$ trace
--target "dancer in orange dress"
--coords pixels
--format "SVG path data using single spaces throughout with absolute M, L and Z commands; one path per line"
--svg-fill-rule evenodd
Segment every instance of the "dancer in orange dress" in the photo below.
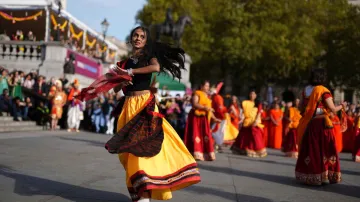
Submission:
M 204 161 L 211 161 L 215 160 L 214 143 L 212 136 L 210 125 L 211 118 L 217 122 L 221 122 L 221 120 L 216 118 L 213 113 L 215 111 L 210 107 L 212 106 L 211 101 L 208 97 L 209 87 L 210 89 L 210 84 L 208 81 L 204 81 L 201 85 L 201 89 L 194 92 L 192 103 L 193 107 L 188 116 L 185 132 L 184 138 L 184 142 L 190 153 L 192 153 L 196 160 Z
M 296 165 L 295 171 L 296 179 L 301 182 L 311 185 L 321 185 L 328 182 L 333 183 L 337 183 L 341 181 L 340 164 L 338 154 L 336 150 L 335 136 L 334 133 L 333 124 L 330 118 L 330 112 L 335 114 L 339 111 L 346 107 L 347 103 L 345 102 L 341 105 L 335 106 L 331 93 L 327 88 L 323 86 L 326 80 L 326 71 L 323 69 L 313 69 L 310 77 L 311 85 L 306 87 L 304 94 L 304 103 L 306 103 L 305 110 L 298 126 L 298 136 L 299 154 Z
M 49 94 L 49 98 L 52 100 L 51 119 L 52 117 L 51 125 L 51 129 L 54 130 L 56 129 L 58 122 L 59 119 L 61 119 L 63 111 L 63 107 L 66 103 L 67 99 L 67 95 L 64 92 L 62 88 L 62 83 L 60 80 L 56 80 L 55 83 L 55 85 L 51 87 Z
M 338 116 L 332 113 L 331 114 L 331 119 L 333 124 L 334 130 L 335 139 L 336 147 L 337 152 L 340 153 L 342 150 L 343 146 L 343 142 L 342 138 L 343 134 L 341 130 L 341 125 L 340 120 Z
M 357 108 L 356 111 L 356 115 L 354 129 L 355 127 L 354 134 L 355 134 L 354 143 L 353 154 L 352 152 L 353 159 L 354 161 L 360 163 L 360 108 Z
M 299 124 L 299 122 L 301 118 L 300 109 L 299 111 L 300 100 L 296 98 L 294 105 L 294 107 L 290 107 L 286 112 L 285 116 L 289 123 L 286 127 L 285 133 L 282 145 L 282 150 L 285 154 L 288 157 L 297 158 L 298 156 L 297 134 L 297 128 Z
M 270 110 L 270 124 L 269 137 L 268 139 L 270 148 L 281 149 L 282 140 L 283 132 L 283 128 L 282 130 L 283 124 L 282 126 L 283 120 L 283 112 L 280 108 L 280 104 L 275 102 L 273 105 L 273 109 Z

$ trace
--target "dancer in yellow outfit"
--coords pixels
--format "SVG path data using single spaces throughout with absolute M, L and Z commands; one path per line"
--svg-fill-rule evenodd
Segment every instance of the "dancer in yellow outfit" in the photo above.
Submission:
M 177 78 L 181 78 L 181 69 L 184 69 L 184 53 L 182 49 L 176 48 L 160 43 L 153 43 L 150 38 L 149 30 L 143 27 L 138 27 L 131 31 L 131 43 L 133 47 L 133 56 L 125 61 L 119 63 L 115 71 L 120 75 L 128 75 L 132 76 L 132 82 L 124 82 L 114 88 L 115 92 L 122 89 L 126 96 L 122 103 L 118 105 L 122 107 L 118 121 L 117 134 L 107 142 L 106 147 L 110 153 L 118 153 L 120 161 L 126 172 L 126 183 L 133 201 L 144 202 L 151 199 L 162 200 L 167 200 L 172 198 L 172 192 L 200 182 L 200 174 L 196 162 L 178 135 L 168 122 L 158 112 L 154 95 L 149 92 L 152 72 L 167 71 Z M 178 65 L 173 65 L 175 61 Z

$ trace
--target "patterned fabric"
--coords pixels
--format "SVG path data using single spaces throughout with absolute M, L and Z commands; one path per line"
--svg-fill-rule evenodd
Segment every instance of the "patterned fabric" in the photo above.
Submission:
M 152 157 L 160 152 L 164 137 L 162 126 L 162 115 L 154 112 L 155 108 L 155 96 L 151 95 L 148 100 L 144 109 L 131 120 L 106 143 L 105 147 L 108 151 L 108 152 L 113 154 L 126 153 L 124 152 L 130 153 L 138 157 Z
M 130 178 L 132 186 L 134 187 L 128 188 L 130 194 L 133 201 L 139 200 L 140 198 L 138 194 L 141 193 L 148 192 L 148 190 L 153 188 L 162 189 L 168 188 L 181 183 L 191 180 L 200 180 L 200 175 L 199 170 L 196 163 L 187 166 L 181 169 L 176 172 L 166 176 L 151 176 L 143 171 L 139 171 Z
M 196 160 L 205 161 L 211 161 L 215 160 L 214 145 L 214 141 L 212 137 L 209 123 L 206 116 L 199 116 L 195 115 L 195 111 L 193 108 L 189 114 L 185 129 L 184 142 L 189 152 L 193 155 Z
M 307 127 L 307 129 L 303 136 L 302 144 L 300 145 L 299 150 L 299 154 L 296 165 L 295 171 L 296 179 L 301 182 L 306 184 L 313 185 L 320 185 L 328 182 L 333 183 L 337 183 L 341 181 L 340 164 L 338 154 L 336 150 L 336 146 L 333 128 L 325 128 L 325 118 L 315 118 L 310 121 Z
M 92 83 L 89 87 L 85 88 L 82 89 L 80 93 L 76 96 L 74 96 L 75 98 L 83 101 L 84 100 L 86 101 L 94 98 L 98 96 L 98 94 L 105 92 L 107 92 L 121 83 L 127 81 L 132 81 L 132 77 L 127 75 L 117 75 L 115 72 L 111 71 L 110 72 L 105 74 L 106 75 L 101 76 Z M 120 67 L 123 69 L 127 62 L 127 60 L 123 61 Z M 122 90 L 125 91 L 125 89 Z

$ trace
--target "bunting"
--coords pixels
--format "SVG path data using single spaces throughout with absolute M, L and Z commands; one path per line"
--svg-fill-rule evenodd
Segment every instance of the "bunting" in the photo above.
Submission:
M 44 11 L 40 11 L 35 14 L 31 16 L 23 17 L 15 17 L 4 12 L 0 11 L 0 16 L 7 20 L 12 20 L 13 23 L 24 21 L 35 20 L 37 20 L 39 16 L 42 16 L 43 12 Z

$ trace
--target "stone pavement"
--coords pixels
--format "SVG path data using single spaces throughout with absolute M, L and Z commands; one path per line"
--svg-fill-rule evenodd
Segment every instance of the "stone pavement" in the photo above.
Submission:
M 108 154 L 103 146 L 110 136 L 88 133 L 70 134 L 66 132 L 46 132 L 16 133 L 0 133 L 0 202 L 31 202 L 35 201 L 66 202 L 70 201 L 83 202 L 118 201 L 130 201 L 126 188 L 123 168 L 119 163 L 116 155 Z M 202 182 L 196 185 L 174 193 L 174 202 L 220 202 L 235 201 L 244 202 L 248 201 L 268 202 L 272 201 L 289 202 L 297 201 L 301 202 L 318 201 L 360 201 L 360 164 L 352 162 L 349 154 L 341 154 L 341 162 L 343 177 L 343 182 L 339 184 L 320 187 L 312 187 L 299 184 L 294 180 L 294 170 L 295 160 L 283 157 L 281 151 L 269 150 L 269 156 L 261 159 L 252 159 L 247 157 L 231 155 L 227 149 L 227 153 L 217 155 L 217 160 L 213 162 L 199 162 L 201 172 Z

